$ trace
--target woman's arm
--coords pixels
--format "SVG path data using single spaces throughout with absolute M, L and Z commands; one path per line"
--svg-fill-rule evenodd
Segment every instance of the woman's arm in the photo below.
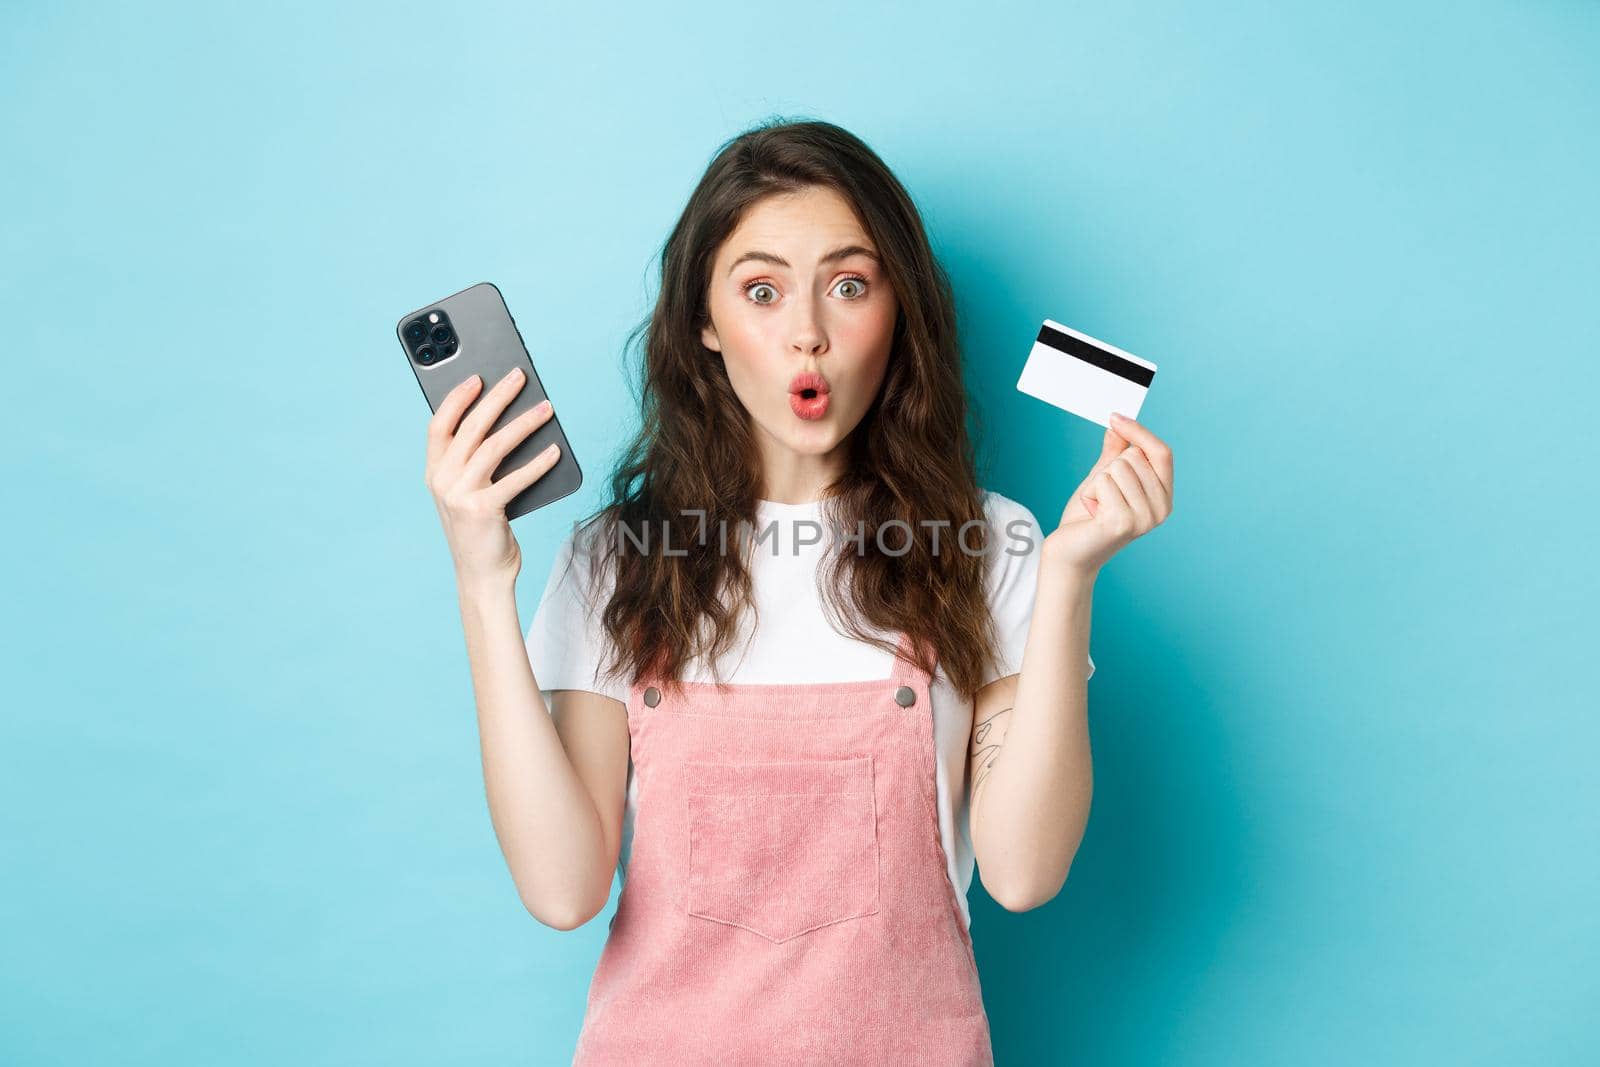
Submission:
M 983 887 L 998 903 L 1012 911 L 1028 910 L 1052 899 L 1064 882 L 1086 826 L 1092 792 L 1092 765 L 1087 720 L 1087 664 L 1094 577 L 1052 566 L 1042 558 L 1035 602 L 1020 672 L 994 681 L 979 691 L 976 701 L 970 757 L 969 831 Z
M 524 906 L 537 920 L 563 931 L 584 924 L 604 907 L 609 898 L 619 850 L 629 742 L 624 706 L 613 698 L 582 691 L 559 690 L 554 694 L 555 714 L 549 713 L 530 664 L 511 586 L 461 587 L 459 596 L 477 707 L 483 775 L 493 828 Z
M 978 692 L 969 758 L 972 788 L 968 814 L 970 835 L 982 882 L 993 898 L 1010 910 L 1025 910 L 1049 901 L 1063 886 L 1087 823 L 1093 780 L 1087 721 L 1087 663 L 1094 586 L 1101 567 L 1117 551 L 1165 520 L 1171 511 L 1173 475 L 1171 449 L 1136 421 L 1115 416 L 1098 461 L 1067 503 L 1060 526 L 1042 543 L 1037 588 L 1020 673 L 993 682 Z
M 484 384 L 476 374 L 450 391 L 428 423 L 425 480 L 435 501 L 452 556 L 477 708 L 484 779 L 493 826 L 523 904 L 539 921 L 564 930 L 581 924 L 598 912 L 608 899 L 618 849 L 628 753 L 628 735 L 622 702 L 594 694 L 579 694 L 573 715 L 562 717 L 564 700 L 557 698 L 557 717 L 571 723 L 560 730 L 544 704 L 520 628 L 513 587 L 521 565 L 520 549 L 508 526 L 506 503 L 554 467 L 559 449 L 554 445 L 496 482 L 489 474 L 524 439 L 552 416 L 547 400 L 491 434 L 489 429 L 523 385 L 524 373 L 514 370 L 489 390 L 468 414 L 467 409 Z

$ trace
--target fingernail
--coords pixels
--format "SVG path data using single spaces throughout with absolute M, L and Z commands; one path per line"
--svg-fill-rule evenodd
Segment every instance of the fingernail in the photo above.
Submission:
M 1110 414 L 1114 420 L 1126 420 L 1128 417 L 1119 412 L 1114 411 Z

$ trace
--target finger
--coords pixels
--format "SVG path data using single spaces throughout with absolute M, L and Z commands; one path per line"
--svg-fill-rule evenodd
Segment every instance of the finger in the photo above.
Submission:
M 1132 511 L 1121 489 L 1108 468 L 1097 476 L 1095 485 L 1101 513 L 1114 520 L 1125 520 L 1131 525 L 1133 521 Z
M 498 418 L 520 389 L 525 379 L 524 373 L 518 367 L 507 374 L 482 396 L 478 404 L 467 416 L 446 451 L 445 462 L 464 467 L 470 456 L 483 440 L 488 428 Z
M 435 466 L 446 451 L 462 412 L 470 402 L 481 384 L 481 378 L 475 374 L 455 386 L 448 394 L 428 422 L 426 462 L 431 467 Z
M 1117 461 L 1108 468 L 1108 472 L 1122 491 L 1124 498 L 1137 522 L 1137 530 L 1141 532 L 1148 529 L 1154 525 L 1154 513 L 1152 505 L 1148 499 L 1143 485 L 1126 456 L 1119 456 Z
M 1083 484 L 1089 483 L 1093 478 L 1097 474 L 1112 462 L 1128 445 L 1128 441 L 1113 429 L 1108 428 L 1103 438 L 1102 450 L 1086 476 Z
M 1170 511 L 1171 506 L 1169 494 L 1152 467 L 1148 458 L 1139 446 L 1132 445 L 1122 453 L 1122 458 L 1130 464 L 1142 483 L 1146 496 L 1152 507 L 1156 522 L 1162 522 Z
M 1153 468 L 1170 494 L 1173 488 L 1173 461 L 1170 448 L 1158 437 L 1140 423 L 1118 413 L 1113 413 L 1112 420 L 1117 429 L 1132 443 L 1139 445 L 1149 458 Z
M 1097 465 L 1103 462 L 1107 462 L 1121 452 L 1129 442 L 1113 428 L 1107 427 L 1103 440 L 1102 450 L 1097 460 Z
M 466 485 L 472 488 L 480 488 L 488 482 L 501 461 L 539 427 L 549 420 L 551 414 L 550 401 L 546 399 L 528 411 L 522 413 L 487 438 L 475 452 L 461 472 Z
M 1091 518 L 1095 516 L 1099 508 L 1099 502 L 1094 485 L 1094 475 L 1090 475 L 1074 494 L 1074 498 L 1078 499 Z
M 552 443 L 526 463 L 510 472 L 483 491 L 495 502 L 503 508 L 508 505 L 510 500 L 551 470 L 560 459 L 559 444 Z
M 1098 474 L 1108 466 L 1128 446 L 1128 442 L 1113 430 L 1108 428 L 1104 436 L 1102 451 L 1096 461 L 1071 496 L 1078 496 L 1086 492 Z

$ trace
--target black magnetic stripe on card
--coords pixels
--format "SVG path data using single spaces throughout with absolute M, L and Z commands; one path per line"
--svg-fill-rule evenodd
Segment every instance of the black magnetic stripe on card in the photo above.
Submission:
M 1060 332 L 1044 324 L 1036 340 L 1061 352 L 1145 387 L 1152 383 L 1154 371 L 1147 367 L 1108 352 L 1071 335 Z

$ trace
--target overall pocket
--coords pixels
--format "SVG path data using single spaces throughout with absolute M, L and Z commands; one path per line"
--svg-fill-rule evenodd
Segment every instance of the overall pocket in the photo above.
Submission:
M 688 861 L 687 908 L 690 915 L 746 929 L 776 943 L 818 928 L 875 913 L 879 907 L 879 863 L 872 756 L 843 759 L 752 763 L 687 762 L 684 767 L 688 808 Z

